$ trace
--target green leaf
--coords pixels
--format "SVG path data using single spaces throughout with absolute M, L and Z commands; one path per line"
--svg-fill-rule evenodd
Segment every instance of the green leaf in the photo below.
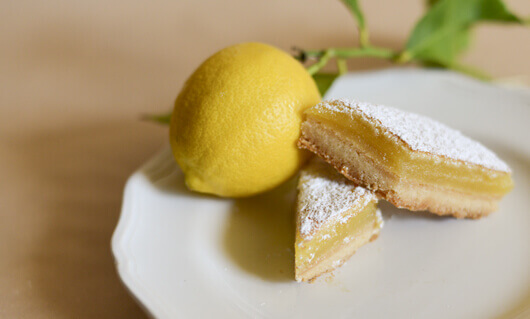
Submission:
M 317 85 L 319 91 L 322 97 L 323 97 L 328 90 L 336 79 L 338 78 L 339 74 L 333 73 L 318 73 L 313 75 L 313 79 L 314 79 Z
M 142 119 L 145 120 L 155 122 L 159 124 L 165 125 L 169 125 L 170 123 L 171 118 L 172 114 L 170 111 L 169 113 L 161 114 L 148 114 L 143 116 Z
M 453 33 L 451 37 L 435 43 L 421 51 L 419 53 L 416 57 L 417 58 L 425 61 L 430 60 L 437 61 L 444 64 L 449 64 L 456 60 L 460 53 L 464 52 L 468 48 L 470 41 L 471 35 L 471 31 L 469 28 L 465 28 Z
M 365 22 L 364 15 L 359 5 L 358 0 L 341 0 L 355 18 L 356 19 L 359 31 L 359 35 L 360 43 L 362 47 L 369 46 L 369 37 Z
M 479 22 L 489 21 L 523 23 L 520 19 L 508 10 L 501 0 L 439 0 L 427 2 L 432 6 L 424 16 L 416 25 L 406 45 L 406 55 L 410 58 L 414 58 L 419 60 L 432 61 L 447 65 L 453 63 L 457 56 L 466 49 L 469 43 L 470 33 L 470 28 Z
M 447 67 L 451 69 L 468 75 L 484 81 L 491 81 L 492 77 L 488 74 L 480 70 L 473 67 L 457 63 L 453 63 Z
M 492 77 L 488 74 L 478 69 L 471 66 L 466 65 L 454 62 L 450 64 L 442 64 L 438 62 L 434 61 L 424 61 L 423 64 L 425 67 L 432 68 L 441 68 L 450 69 L 467 75 L 483 81 L 491 81 Z

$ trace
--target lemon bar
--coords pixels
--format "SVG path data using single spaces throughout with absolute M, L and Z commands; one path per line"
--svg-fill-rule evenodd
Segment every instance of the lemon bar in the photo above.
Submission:
M 315 157 L 302 171 L 299 179 L 296 217 L 295 264 L 295 280 L 300 281 L 311 281 L 322 274 L 333 270 L 338 267 L 350 257 L 358 248 L 377 237 L 383 224 L 380 212 L 377 209 L 377 197 L 370 190 L 357 186 L 342 176 L 330 165 Z
M 349 179 L 373 191 L 396 206 L 413 210 L 427 210 L 438 215 L 452 215 L 459 218 L 479 218 L 496 210 L 500 199 L 513 188 L 510 168 L 490 150 L 459 132 L 429 118 L 390 107 L 343 99 L 337 99 L 322 102 L 306 111 L 298 145 L 319 155 Z

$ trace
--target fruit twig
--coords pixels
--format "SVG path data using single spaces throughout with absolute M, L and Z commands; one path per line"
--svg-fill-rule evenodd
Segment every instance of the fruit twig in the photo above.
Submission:
M 167 112 L 169 113 L 157 114 L 145 114 L 141 116 L 141 119 L 147 121 L 158 122 L 156 123 L 167 125 L 170 123 L 171 117 L 172 112 Z
M 346 60 L 351 58 L 364 57 L 373 57 L 394 60 L 397 55 L 397 53 L 392 50 L 384 48 L 371 46 L 367 47 L 363 47 L 359 48 L 355 47 L 351 48 L 330 48 L 323 50 L 300 50 L 297 58 L 303 62 L 309 59 L 316 59 L 316 62 L 307 67 L 307 71 L 312 75 L 321 70 L 329 61 L 331 59 L 335 58 L 342 62 L 337 62 L 343 67 Z

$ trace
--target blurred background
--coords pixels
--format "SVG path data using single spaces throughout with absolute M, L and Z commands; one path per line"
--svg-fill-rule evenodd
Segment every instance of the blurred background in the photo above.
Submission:
M 0 2 L 0 177 L 0 318 L 141 318 L 146 317 L 120 283 L 110 250 L 110 239 L 120 211 L 122 189 L 128 175 L 158 149 L 167 144 L 167 128 L 138 120 L 142 114 L 164 112 L 170 109 L 178 91 L 188 75 L 208 56 L 227 45 L 247 41 L 261 41 L 289 50 L 293 46 L 309 49 L 357 45 L 354 19 L 338 0 L 285 0 L 251 1 L 247 0 L 59 1 L 18 0 Z M 476 29 L 474 43 L 462 61 L 482 68 L 497 78 L 524 80 L 530 76 L 530 28 L 519 26 L 483 25 Z M 422 0 L 373 0 L 361 1 L 374 44 L 397 49 L 403 46 L 412 27 L 425 10 Z M 351 70 L 366 70 L 390 67 L 388 62 L 371 59 L 359 59 L 349 64 Z M 508 0 L 507 5 L 522 17 L 530 17 L 530 0 Z

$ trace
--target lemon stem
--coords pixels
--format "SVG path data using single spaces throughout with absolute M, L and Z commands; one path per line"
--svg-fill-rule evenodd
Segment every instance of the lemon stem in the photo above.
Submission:
M 394 60 L 397 55 L 394 51 L 384 48 L 369 46 L 370 47 L 354 48 L 331 48 L 323 50 L 313 50 L 301 51 L 305 58 L 313 58 L 317 61 L 308 67 L 307 71 L 312 75 L 318 72 L 328 63 L 330 59 L 336 58 L 344 61 L 351 58 L 366 57 L 371 57 Z M 346 62 L 337 62 L 340 63 L 345 63 L 341 65 L 344 66 Z
M 344 75 L 348 71 L 347 67 L 347 63 L 345 59 L 339 58 L 337 60 L 337 68 L 339 75 Z
M 370 47 L 369 34 L 368 30 L 364 27 L 359 27 L 359 43 L 362 48 L 366 48 Z

